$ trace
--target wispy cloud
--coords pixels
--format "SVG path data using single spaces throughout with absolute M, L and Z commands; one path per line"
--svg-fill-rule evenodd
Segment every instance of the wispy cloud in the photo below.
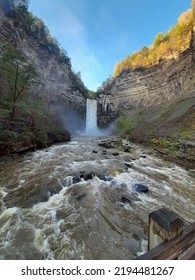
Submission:
M 99 86 L 101 82 L 99 76 L 103 69 L 102 65 L 97 56 L 91 48 L 87 38 L 88 38 L 87 30 L 84 25 L 77 17 L 73 10 L 68 6 L 61 3 L 60 8 L 58 5 L 58 13 L 57 18 L 54 22 L 52 28 L 52 33 L 56 35 L 57 39 L 61 42 L 61 46 L 67 50 L 68 54 L 71 59 L 73 67 L 73 70 L 77 71 L 81 71 L 81 77 L 85 84 L 89 89 L 94 90 Z

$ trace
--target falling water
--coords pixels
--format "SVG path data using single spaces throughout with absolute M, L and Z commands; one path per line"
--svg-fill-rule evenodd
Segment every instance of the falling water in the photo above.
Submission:
M 97 124 L 97 100 L 95 100 L 87 99 L 87 103 L 86 118 L 86 134 L 89 135 L 96 135 L 98 131 Z

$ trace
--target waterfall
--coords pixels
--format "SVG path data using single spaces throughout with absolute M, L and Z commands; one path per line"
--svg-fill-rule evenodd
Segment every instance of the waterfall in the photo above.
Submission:
M 95 100 L 87 99 L 86 114 L 86 134 L 89 135 L 96 135 L 98 133 L 97 122 L 97 100 Z

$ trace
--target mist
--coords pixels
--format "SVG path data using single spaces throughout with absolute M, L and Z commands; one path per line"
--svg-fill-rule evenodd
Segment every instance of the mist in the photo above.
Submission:
M 113 125 L 112 125 L 105 129 L 102 129 L 98 128 L 97 123 L 97 100 L 93 99 L 94 100 L 87 99 L 86 104 L 86 124 L 85 135 L 88 136 L 100 136 L 98 137 L 105 136 L 110 136 L 113 131 Z
M 115 123 L 110 124 L 107 128 L 99 128 L 97 124 L 97 100 L 86 100 L 86 112 L 79 112 L 72 108 L 66 104 L 60 104 L 53 103 L 50 107 L 50 117 L 56 123 L 56 128 L 60 128 L 62 130 L 67 130 L 73 135 L 81 136 L 86 137 L 104 137 L 116 134 L 116 127 Z

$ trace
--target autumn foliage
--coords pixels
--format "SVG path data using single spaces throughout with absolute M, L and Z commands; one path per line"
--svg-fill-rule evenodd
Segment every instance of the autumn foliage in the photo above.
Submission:
M 120 63 L 116 63 L 114 70 L 114 77 L 116 77 L 126 70 L 131 70 L 142 67 L 148 67 L 157 64 L 164 59 L 169 59 L 177 57 L 178 55 L 188 49 L 190 45 L 191 35 L 192 28 L 194 23 L 193 18 L 193 14 L 192 10 L 188 10 L 178 18 L 178 22 L 175 27 L 172 27 L 168 33 L 164 35 L 163 33 L 159 33 L 156 37 L 151 47 L 145 47 L 141 50 L 132 54 L 127 57 Z

